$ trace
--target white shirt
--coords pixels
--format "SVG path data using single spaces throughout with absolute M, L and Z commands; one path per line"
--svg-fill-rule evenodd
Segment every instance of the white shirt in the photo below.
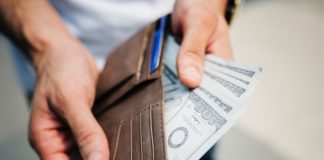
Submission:
M 50 2 L 60 15 L 68 29 L 81 40 L 94 56 L 96 60 L 98 68 L 102 69 L 105 63 L 106 58 L 111 51 L 134 34 L 143 27 L 148 24 L 171 12 L 174 4 L 174 0 L 50 0 Z M 13 49 L 13 58 L 16 63 L 16 68 L 22 84 L 26 91 L 32 91 L 35 83 L 35 74 L 30 64 L 25 57 L 21 56 L 16 49 Z
M 106 57 L 109 52 L 138 31 L 141 28 L 146 25 L 171 12 L 174 4 L 174 0 L 59 0 L 52 0 L 50 1 L 62 17 L 67 27 L 82 41 L 95 57 L 99 68 L 102 68 L 105 62 Z

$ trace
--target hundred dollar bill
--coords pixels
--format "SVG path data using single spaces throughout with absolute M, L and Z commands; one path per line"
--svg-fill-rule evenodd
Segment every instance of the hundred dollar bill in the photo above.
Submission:
M 262 70 L 260 67 L 251 66 L 247 65 L 239 64 L 236 63 L 231 61 L 227 61 L 216 56 L 209 54 L 208 53 L 205 57 L 205 64 L 213 64 L 213 67 L 216 68 L 222 68 L 222 71 L 231 75 L 238 77 L 240 77 L 246 80 L 251 80 L 255 79 L 261 74 Z
M 165 49 L 163 77 L 164 99 L 164 113 L 165 133 L 169 160 L 195 160 L 201 158 L 236 122 L 245 110 L 243 101 L 253 90 L 257 83 L 257 78 L 260 74 L 262 69 L 258 67 L 243 65 L 221 59 L 211 55 L 206 55 L 202 82 L 198 88 L 190 90 L 183 86 L 179 81 L 176 71 L 176 57 L 179 46 L 171 36 L 167 36 L 167 42 Z
M 188 94 L 188 96 L 180 106 L 177 113 L 170 118 L 165 124 L 169 159 L 172 160 L 179 160 L 177 159 L 186 160 L 194 160 L 198 159 L 212 147 L 218 140 L 225 133 L 231 128 L 236 121 L 234 118 L 239 116 L 234 114 L 242 113 L 243 108 L 238 105 L 233 107 L 232 102 L 224 102 L 216 96 L 204 93 L 204 90 L 197 88 Z
M 205 56 L 205 60 L 204 64 L 205 66 L 209 66 L 216 71 L 233 78 L 235 75 L 236 79 L 240 79 L 244 83 L 248 83 L 257 78 L 260 74 L 262 70 L 260 67 L 258 67 L 247 65 L 239 64 L 231 61 L 227 61 L 216 56 L 211 54 L 206 54 Z M 164 61 L 175 74 L 176 72 L 176 63 L 177 53 L 180 47 L 173 37 L 174 36 L 167 35 L 165 49 L 164 47 L 165 51 Z
M 237 82 L 234 83 L 240 84 L 246 86 L 251 86 L 253 82 L 254 82 L 256 81 L 252 81 L 249 79 L 245 79 L 240 77 L 242 76 L 238 76 L 238 77 L 226 72 L 227 71 L 225 71 L 218 67 L 214 67 L 212 64 L 206 63 L 204 65 L 204 71 L 207 71 L 212 72 L 225 79 L 229 79 Z
M 173 37 L 174 36 L 167 35 L 166 40 L 166 42 L 164 50 L 164 62 L 165 66 L 168 66 L 169 70 L 176 74 L 177 73 L 176 69 L 176 65 L 177 53 L 179 49 L 180 48 L 178 43 L 177 43 Z
M 179 112 L 180 106 L 184 103 L 187 98 L 189 93 L 190 93 L 189 89 L 180 84 L 179 80 L 176 74 L 166 65 L 164 65 L 163 75 L 163 79 L 164 99 L 164 119 L 166 123 L 175 115 Z
M 217 107 L 218 108 L 220 108 L 219 112 L 223 114 L 221 115 L 227 115 L 225 116 L 235 120 L 244 112 L 244 108 L 242 103 L 234 101 L 226 96 L 217 91 L 211 92 L 201 87 L 198 88 L 193 91 L 196 92 L 199 96 L 210 104 Z
M 233 99 L 240 101 L 244 100 L 246 91 L 246 89 L 241 87 L 236 84 L 234 84 L 224 79 L 219 77 L 220 76 L 215 75 L 205 72 L 205 73 L 202 77 L 202 81 L 200 85 L 201 88 L 205 89 L 210 91 L 215 90 L 224 94 Z
M 229 81 L 231 81 L 234 83 L 243 87 L 247 86 L 249 88 L 253 88 L 258 84 L 257 77 L 253 76 L 252 78 L 248 77 L 246 77 L 243 75 L 238 74 L 234 72 L 227 70 L 223 68 L 218 67 L 212 64 L 207 61 L 205 61 L 204 67 L 204 71 L 208 71 L 215 74 L 220 77 Z
M 243 84 L 239 81 L 226 77 L 222 76 L 216 72 L 216 73 L 208 71 L 205 71 L 203 76 L 202 80 L 201 87 L 202 87 L 209 90 L 217 90 L 221 91 L 225 94 L 233 98 L 234 99 L 244 100 L 245 98 L 253 92 L 253 90 L 252 86 L 248 86 Z
M 198 159 L 213 146 L 222 135 L 233 125 L 244 109 L 241 104 L 231 101 L 231 99 L 214 90 L 210 91 L 202 88 L 198 88 L 190 92 L 188 89 L 175 89 L 171 91 L 168 89 L 171 85 L 175 87 L 180 84 L 175 73 L 174 73 L 166 67 L 163 75 L 164 85 L 167 89 L 164 90 L 166 97 L 171 93 L 177 94 L 179 95 L 174 95 L 172 99 L 169 98 L 165 98 L 165 109 L 164 113 L 168 150 L 169 159 Z
M 165 98 L 165 102 L 171 101 L 171 100 L 175 99 L 183 93 L 185 93 L 189 92 L 189 89 L 185 87 L 180 83 L 176 74 L 166 65 L 164 65 L 163 76 L 163 82 Z

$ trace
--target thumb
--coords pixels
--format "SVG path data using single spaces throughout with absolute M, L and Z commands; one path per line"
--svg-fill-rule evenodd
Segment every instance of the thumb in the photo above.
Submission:
M 82 157 L 86 160 L 104 160 L 108 159 L 109 155 L 108 145 L 106 137 L 102 129 L 94 117 L 89 107 L 83 107 L 79 106 L 81 107 L 72 107 L 68 109 L 70 110 L 66 112 L 65 117 L 71 129 L 77 144 L 78 144 L 79 149 Z
M 209 40 L 213 32 L 214 25 L 210 22 L 206 21 L 205 23 L 199 20 L 193 24 L 188 24 L 188 27 L 184 29 L 183 35 L 184 36 L 178 56 L 177 61 L 177 68 L 180 81 L 186 86 L 190 88 L 193 88 L 198 86 L 201 80 L 203 65 L 205 51 L 208 44 L 208 40 Z

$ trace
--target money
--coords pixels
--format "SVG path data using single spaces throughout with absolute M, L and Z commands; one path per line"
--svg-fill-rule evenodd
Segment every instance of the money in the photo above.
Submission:
M 165 106 L 164 110 L 165 130 L 168 158 L 170 160 L 195 160 L 200 158 L 234 125 L 245 110 L 243 102 L 247 96 L 251 94 L 258 83 L 257 80 L 263 70 L 258 67 L 239 64 L 231 61 L 227 61 L 210 54 L 205 57 L 204 72 L 200 86 L 196 89 L 190 90 L 183 86 L 179 81 L 176 71 L 176 54 L 179 47 L 172 37 L 168 36 L 166 42 L 163 76 L 164 96 Z

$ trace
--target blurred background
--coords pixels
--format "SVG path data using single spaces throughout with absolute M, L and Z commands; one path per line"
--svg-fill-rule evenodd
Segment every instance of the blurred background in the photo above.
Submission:
M 264 71 L 259 84 L 254 94 L 248 98 L 246 103 L 247 111 L 232 130 L 223 137 L 219 144 L 217 156 L 217 160 L 324 160 L 324 154 L 324 66 L 324 0 L 277 0 L 252 0 L 246 2 L 241 8 L 233 24 L 231 34 L 236 61 L 241 63 L 252 64 L 262 67 Z M 27 143 L 28 105 L 18 84 L 11 60 L 2 40 L 0 40 L 0 159 L 9 160 L 33 160 L 38 158 Z

